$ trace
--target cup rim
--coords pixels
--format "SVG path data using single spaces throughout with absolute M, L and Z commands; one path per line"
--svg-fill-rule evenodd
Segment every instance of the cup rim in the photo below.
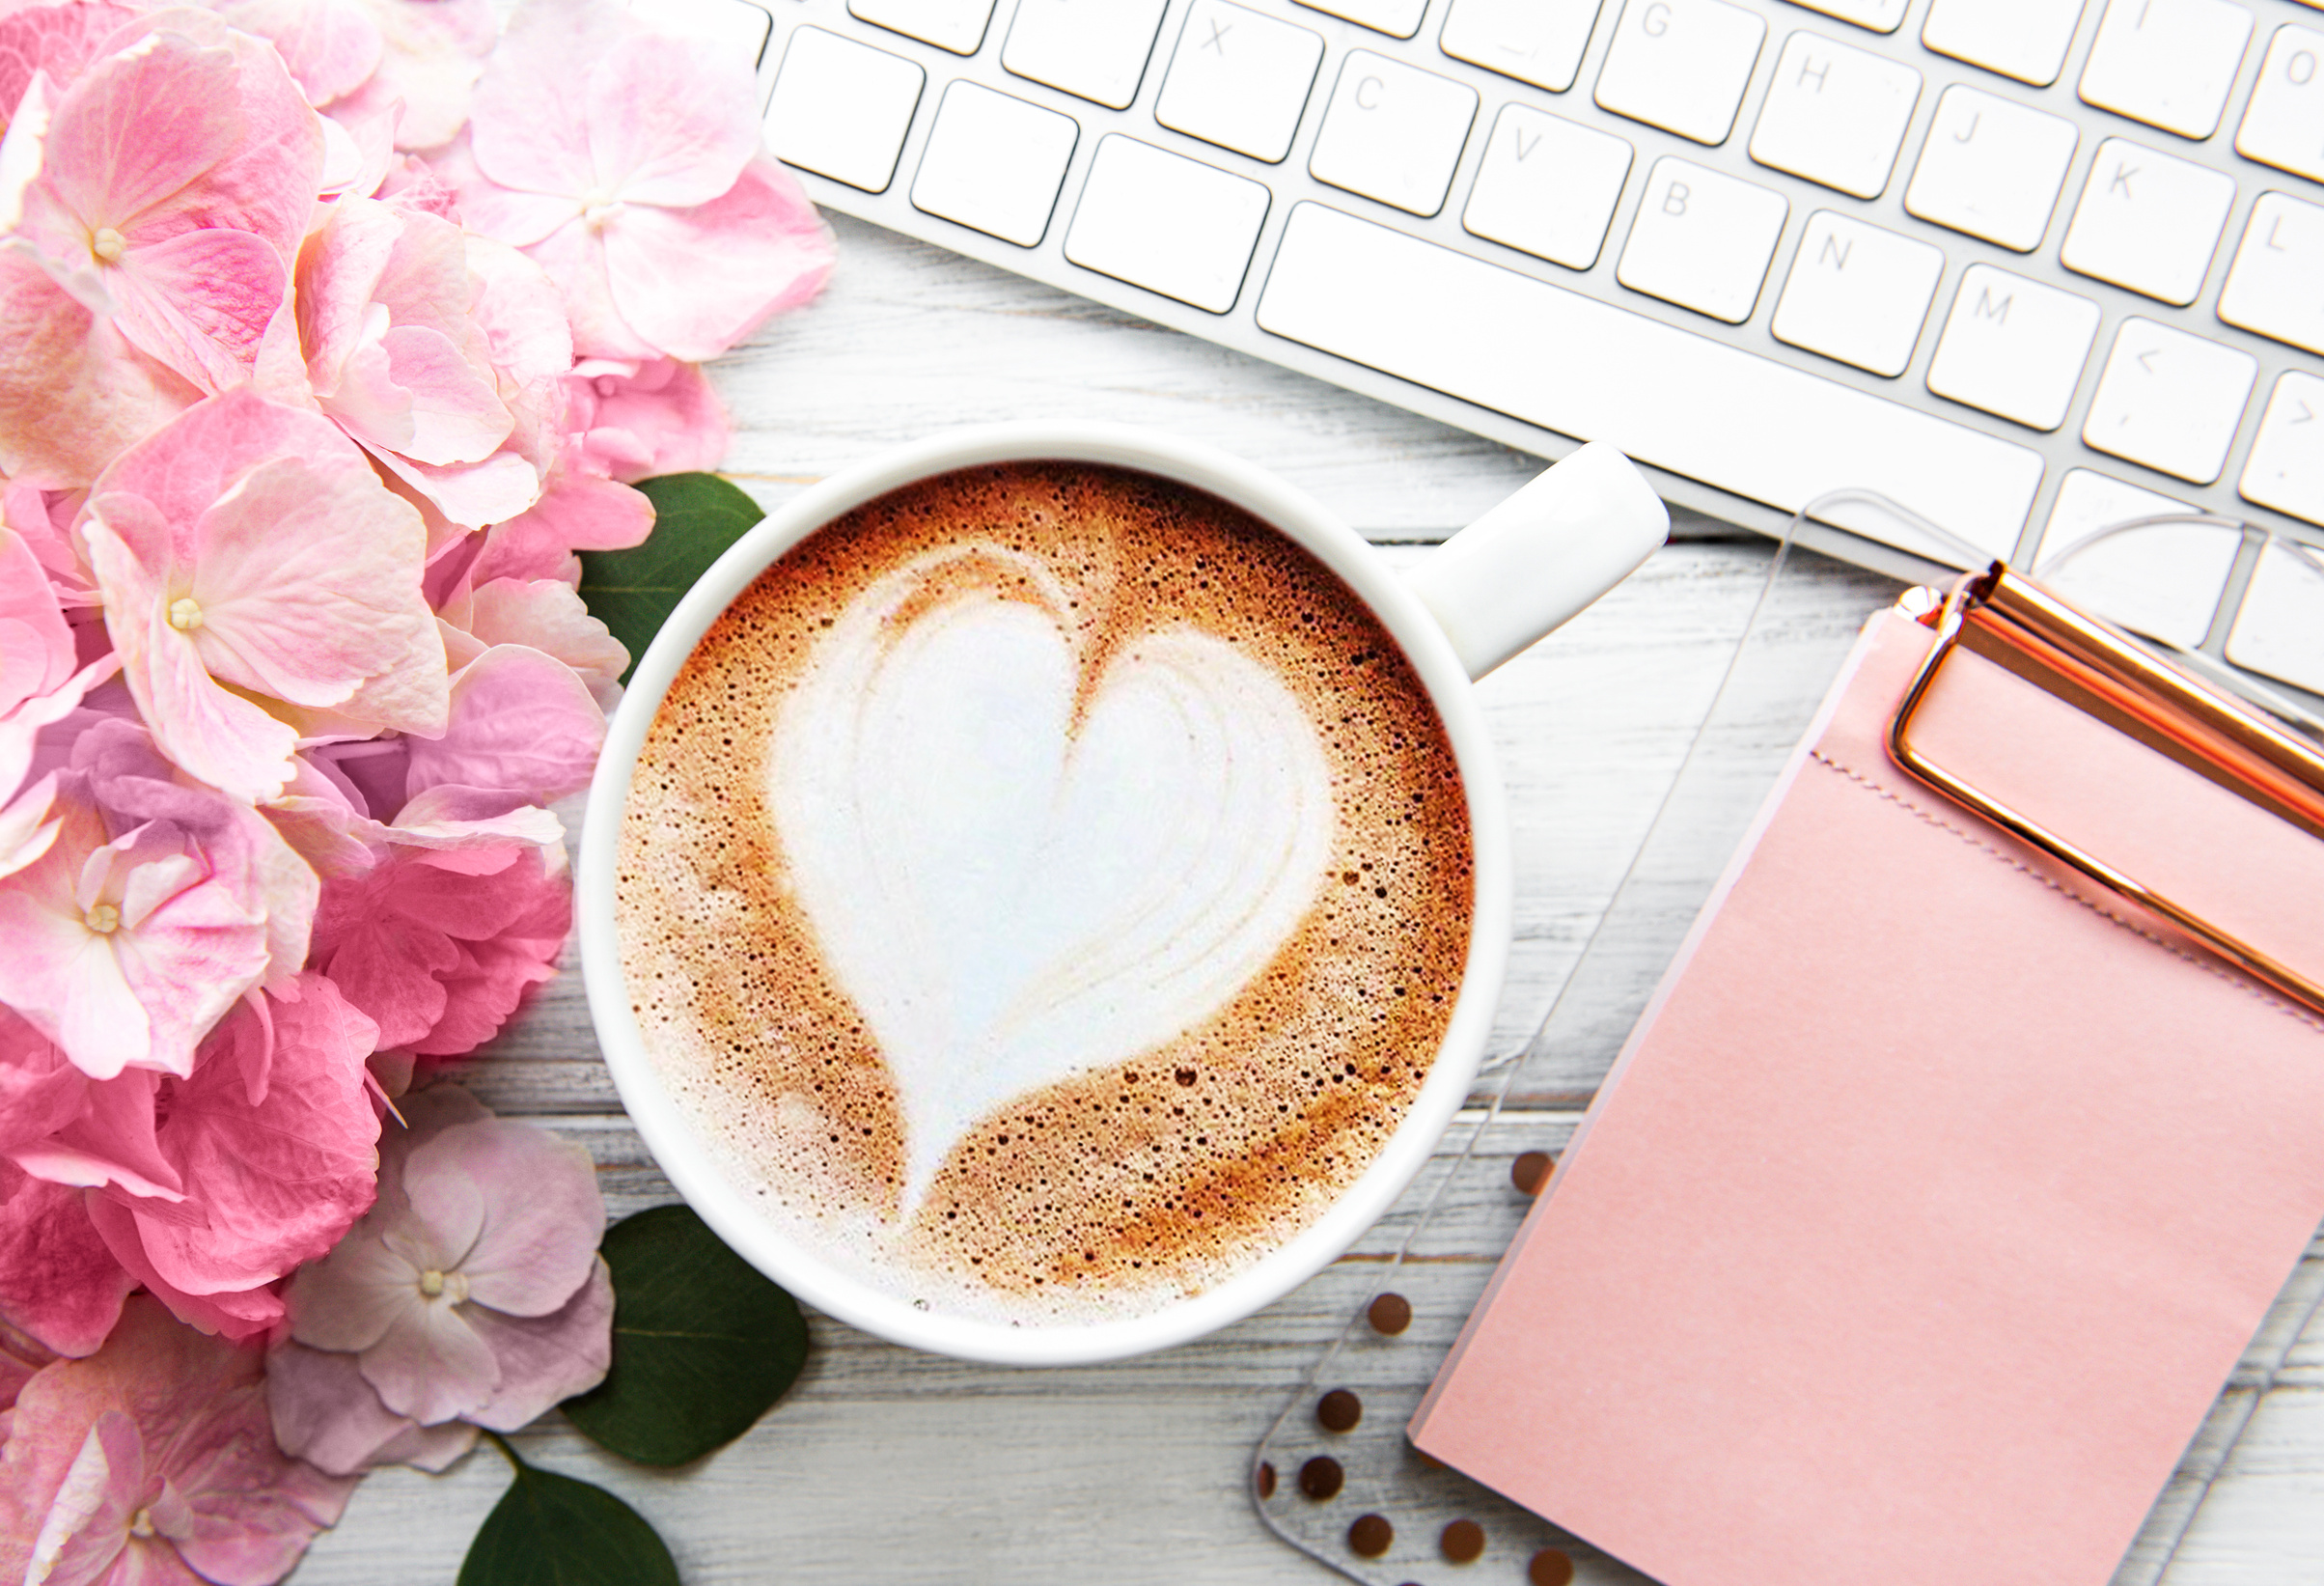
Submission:
M 1349 1249 L 1416 1178 L 1468 1095 L 1490 1033 L 1508 956 L 1513 884 L 1505 791 L 1472 682 L 1440 626 L 1370 545 L 1314 497 L 1229 452 L 1150 430 L 1100 423 L 1020 422 L 950 430 L 884 451 L 820 480 L 745 532 L 683 597 L 645 652 L 612 718 L 589 792 L 575 867 L 575 908 L 584 988 L 597 1042 L 628 1115 L 669 1182 L 731 1248 L 808 1305 L 876 1336 L 954 1358 L 1008 1365 L 1076 1365 L 1121 1358 L 1185 1343 L 1245 1318 L 1286 1294 Z M 1454 752 L 1469 808 L 1474 886 L 1469 947 L 1452 1014 L 1418 1096 L 1359 1178 L 1310 1224 L 1224 1281 L 1143 1315 L 1109 1321 L 1019 1326 L 927 1310 L 842 1270 L 764 1218 L 722 1170 L 649 1058 L 626 990 L 614 914 L 615 865 L 628 788 L 648 729 L 678 672 L 717 618 L 777 557 L 853 508 L 917 480 L 983 463 L 1054 460 L 1108 464 L 1156 474 L 1205 490 L 1249 512 L 1309 550 L 1368 603 L 1418 672 Z

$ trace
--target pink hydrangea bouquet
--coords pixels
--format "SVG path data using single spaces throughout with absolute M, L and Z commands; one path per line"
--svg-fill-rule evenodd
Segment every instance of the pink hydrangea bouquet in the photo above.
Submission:
M 610 1299 L 596 1247 L 604 1216 L 585 1156 L 438 1087 L 401 1096 L 414 1074 L 488 1040 L 551 966 L 568 929 L 569 886 L 556 800 L 586 786 L 629 655 L 578 598 L 579 553 L 638 545 L 654 524 L 640 479 L 716 464 L 728 421 L 700 366 L 819 288 L 832 263 L 829 232 L 761 143 L 749 67 L 605 0 L 526 0 L 503 33 L 486 0 L 0 0 L 0 1580 L 273 1582 L 371 1462 L 441 1462 L 602 1377 Z

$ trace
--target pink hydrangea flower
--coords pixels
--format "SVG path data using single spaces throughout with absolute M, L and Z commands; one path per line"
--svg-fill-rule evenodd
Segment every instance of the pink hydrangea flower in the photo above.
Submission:
M 34 73 L 0 153 L 0 466 L 12 474 L 32 468 L 60 484 L 84 484 L 112 454 L 190 399 L 248 382 L 290 283 L 290 268 L 318 191 L 324 142 L 319 123 L 271 46 L 196 13 L 177 11 L 157 19 L 152 31 L 140 19 L 103 42 L 77 78 L 52 97 L 46 73 Z
M 549 979 L 570 924 L 570 883 L 561 844 L 493 840 L 489 828 L 471 822 L 472 842 L 396 843 L 385 848 L 369 873 L 327 885 L 317 916 L 313 961 L 379 1026 L 379 1046 L 429 1056 L 459 1056 L 491 1038 L 513 1013 L 527 987 Z M 446 802 L 477 794 L 447 789 L 431 798 Z
M 106 621 L 138 709 L 170 757 L 192 774 L 249 803 L 273 798 L 292 774 L 290 756 L 301 735 L 363 737 L 384 729 L 435 732 L 445 723 L 448 690 L 442 645 L 421 591 L 426 534 L 417 514 L 380 486 L 362 451 L 320 416 L 270 403 L 245 390 L 201 403 L 121 456 L 94 486 L 78 525 L 104 599 Z
M 77 666 L 75 639 L 58 596 L 29 543 L 11 529 L 0 527 L 0 876 L 40 856 L 29 845 L 32 833 L 13 831 L 8 806 L 25 780 L 38 735 L 77 708 L 87 691 L 118 671 L 118 658 L 108 654 L 85 668 Z
M 629 654 L 602 622 L 591 615 L 575 590 L 562 580 L 497 578 L 472 589 L 464 584 L 438 609 L 449 657 L 456 668 L 464 668 L 496 647 L 509 646 L 549 655 L 571 670 L 587 687 L 597 708 L 608 716 L 620 699 L 619 679 L 629 665 Z M 576 704 L 569 713 L 584 742 L 588 732 Z
M 399 148 L 416 151 L 433 150 L 453 140 L 467 118 L 470 93 L 499 34 L 490 0 L 354 0 L 378 29 L 382 49 L 376 69 L 361 86 L 330 105 L 331 115 L 347 122 L 398 105 L 401 107 L 396 141 Z
M 728 416 L 713 387 L 698 366 L 665 358 L 640 363 L 595 358 L 578 364 L 567 380 L 568 399 L 565 427 L 576 443 L 583 472 L 626 483 L 672 473 L 714 469 L 726 452 L 732 432 Z
M 269 1398 L 277 1442 L 283 1451 L 334 1475 L 355 1475 L 387 1464 L 406 1464 L 429 1471 L 441 1471 L 471 1449 L 481 1435 L 477 1424 L 453 1420 L 429 1426 L 388 1409 L 362 1375 L 357 1355 L 311 1349 L 284 1336 L 268 1346 Z
M 604 1209 L 587 1151 L 534 1127 L 497 1120 L 456 1087 L 436 1086 L 404 1099 L 410 1130 L 382 1141 L 380 1201 L 326 1259 L 300 1270 L 290 1287 L 290 1337 L 309 1348 L 355 1354 L 361 1376 L 388 1411 L 426 1427 L 459 1417 L 495 1430 L 516 1430 L 563 1399 L 599 1382 L 610 1363 L 611 1279 L 595 1250 L 604 1227 Z
M 113 1334 L 96 1355 L 45 1365 L 20 1391 L 0 1462 L 0 1578 L 62 1586 L 266 1586 L 288 1574 L 318 1531 L 336 1522 L 355 1484 L 282 1455 L 271 1434 L 262 1351 L 203 1336 L 179 1324 L 150 1297 L 129 1300 Z
M 154 1147 L 182 1191 L 168 1199 L 113 1191 L 90 1202 L 89 1217 L 119 1261 L 149 1282 L 189 1323 L 241 1337 L 281 1314 L 279 1300 L 264 1288 L 329 1249 L 374 1200 L 378 1123 L 366 1091 L 365 1063 L 376 1042 L 376 1027 L 312 970 L 276 994 L 248 999 L 206 1043 L 191 1079 L 164 1081 L 148 1105 Z
M 361 198 L 346 198 L 302 252 L 298 271 L 297 319 L 309 379 L 319 408 L 410 488 L 426 498 L 453 524 L 472 528 L 520 515 L 540 495 L 539 467 L 506 445 L 516 426 L 491 337 L 474 311 L 487 281 L 472 269 L 460 227 L 426 211 Z M 505 256 L 533 278 L 530 298 L 552 311 L 545 334 L 527 323 L 506 350 L 522 365 L 505 376 L 510 399 L 524 393 L 542 363 L 561 371 L 569 360 L 569 339 L 537 265 L 494 245 L 494 263 Z
M 245 991 L 266 979 L 286 983 L 303 960 L 320 882 L 264 818 L 180 774 L 157 753 L 151 736 L 131 722 L 110 717 L 84 728 L 72 743 L 69 769 L 59 777 L 56 839 L 38 861 L 0 881 L 0 997 L 93 1078 L 110 1079 L 129 1067 L 189 1076 L 196 1044 Z
M 68 85 L 75 79 L 106 41 L 138 18 L 134 11 L 99 0 L 78 0 L 74 3 L 26 5 L 0 15 L 0 117 L 12 117 L 36 72 L 44 72 L 52 85 Z
M 631 360 L 670 357 L 700 363 L 728 349 L 773 313 L 813 297 L 831 268 L 831 237 L 793 180 L 761 152 L 750 70 L 729 54 L 704 42 L 655 33 L 611 0 L 528 0 L 510 24 L 474 93 L 466 154 L 437 162 L 459 190 L 463 217 L 472 228 L 525 249 L 562 287 L 581 355 Z

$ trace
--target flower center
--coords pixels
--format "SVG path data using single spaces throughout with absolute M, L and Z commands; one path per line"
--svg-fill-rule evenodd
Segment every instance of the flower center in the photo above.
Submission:
M 150 1538 L 155 1535 L 150 1508 L 142 1507 L 135 1512 L 128 1525 L 128 1535 L 140 1538 Z
M 468 1287 L 464 1274 L 457 1271 L 447 1272 L 437 1269 L 428 1269 L 421 1273 L 418 1283 L 419 1293 L 429 1298 L 449 1297 L 450 1302 L 456 1304 L 467 1300 Z
M 592 193 L 583 199 L 582 219 L 594 229 L 600 229 L 622 212 L 625 206 L 618 197 L 607 193 Z
M 203 626 L 204 616 L 199 603 L 189 596 L 173 600 L 167 610 L 168 621 L 173 627 L 180 631 L 190 631 Z
M 120 924 L 120 914 L 117 906 L 109 903 L 97 903 L 85 913 L 85 925 L 91 932 L 102 935 L 109 935 L 117 930 Z
M 93 255 L 102 263 L 113 264 L 119 261 L 125 249 L 125 238 L 119 231 L 109 226 L 100 227 L 93 234 L 90 244 Z

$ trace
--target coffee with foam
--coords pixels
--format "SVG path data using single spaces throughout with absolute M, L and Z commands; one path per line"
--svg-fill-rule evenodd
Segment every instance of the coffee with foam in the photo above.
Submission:
M 1357 1180 L 1402 1119 L 1444 1036 L 1467 954 L 1474 884 L 1467 807 L 1452 749 L 1413 669 L 1365 603 L 1295 543 L 1221 500 L 1158 478 L 1078 462 L 974 468 L 923 481 L 859 508 L 790 548 L 720 617 L 677 677 L 649 731 L 624 811 L 615 892 L 624 977 L 648 1050 L 716 1162 L 787 1235 L 859 1280 L 952 1314 L 1024 1322 L 1125 1319 L 1210 1287 L 1291 1238 Z

